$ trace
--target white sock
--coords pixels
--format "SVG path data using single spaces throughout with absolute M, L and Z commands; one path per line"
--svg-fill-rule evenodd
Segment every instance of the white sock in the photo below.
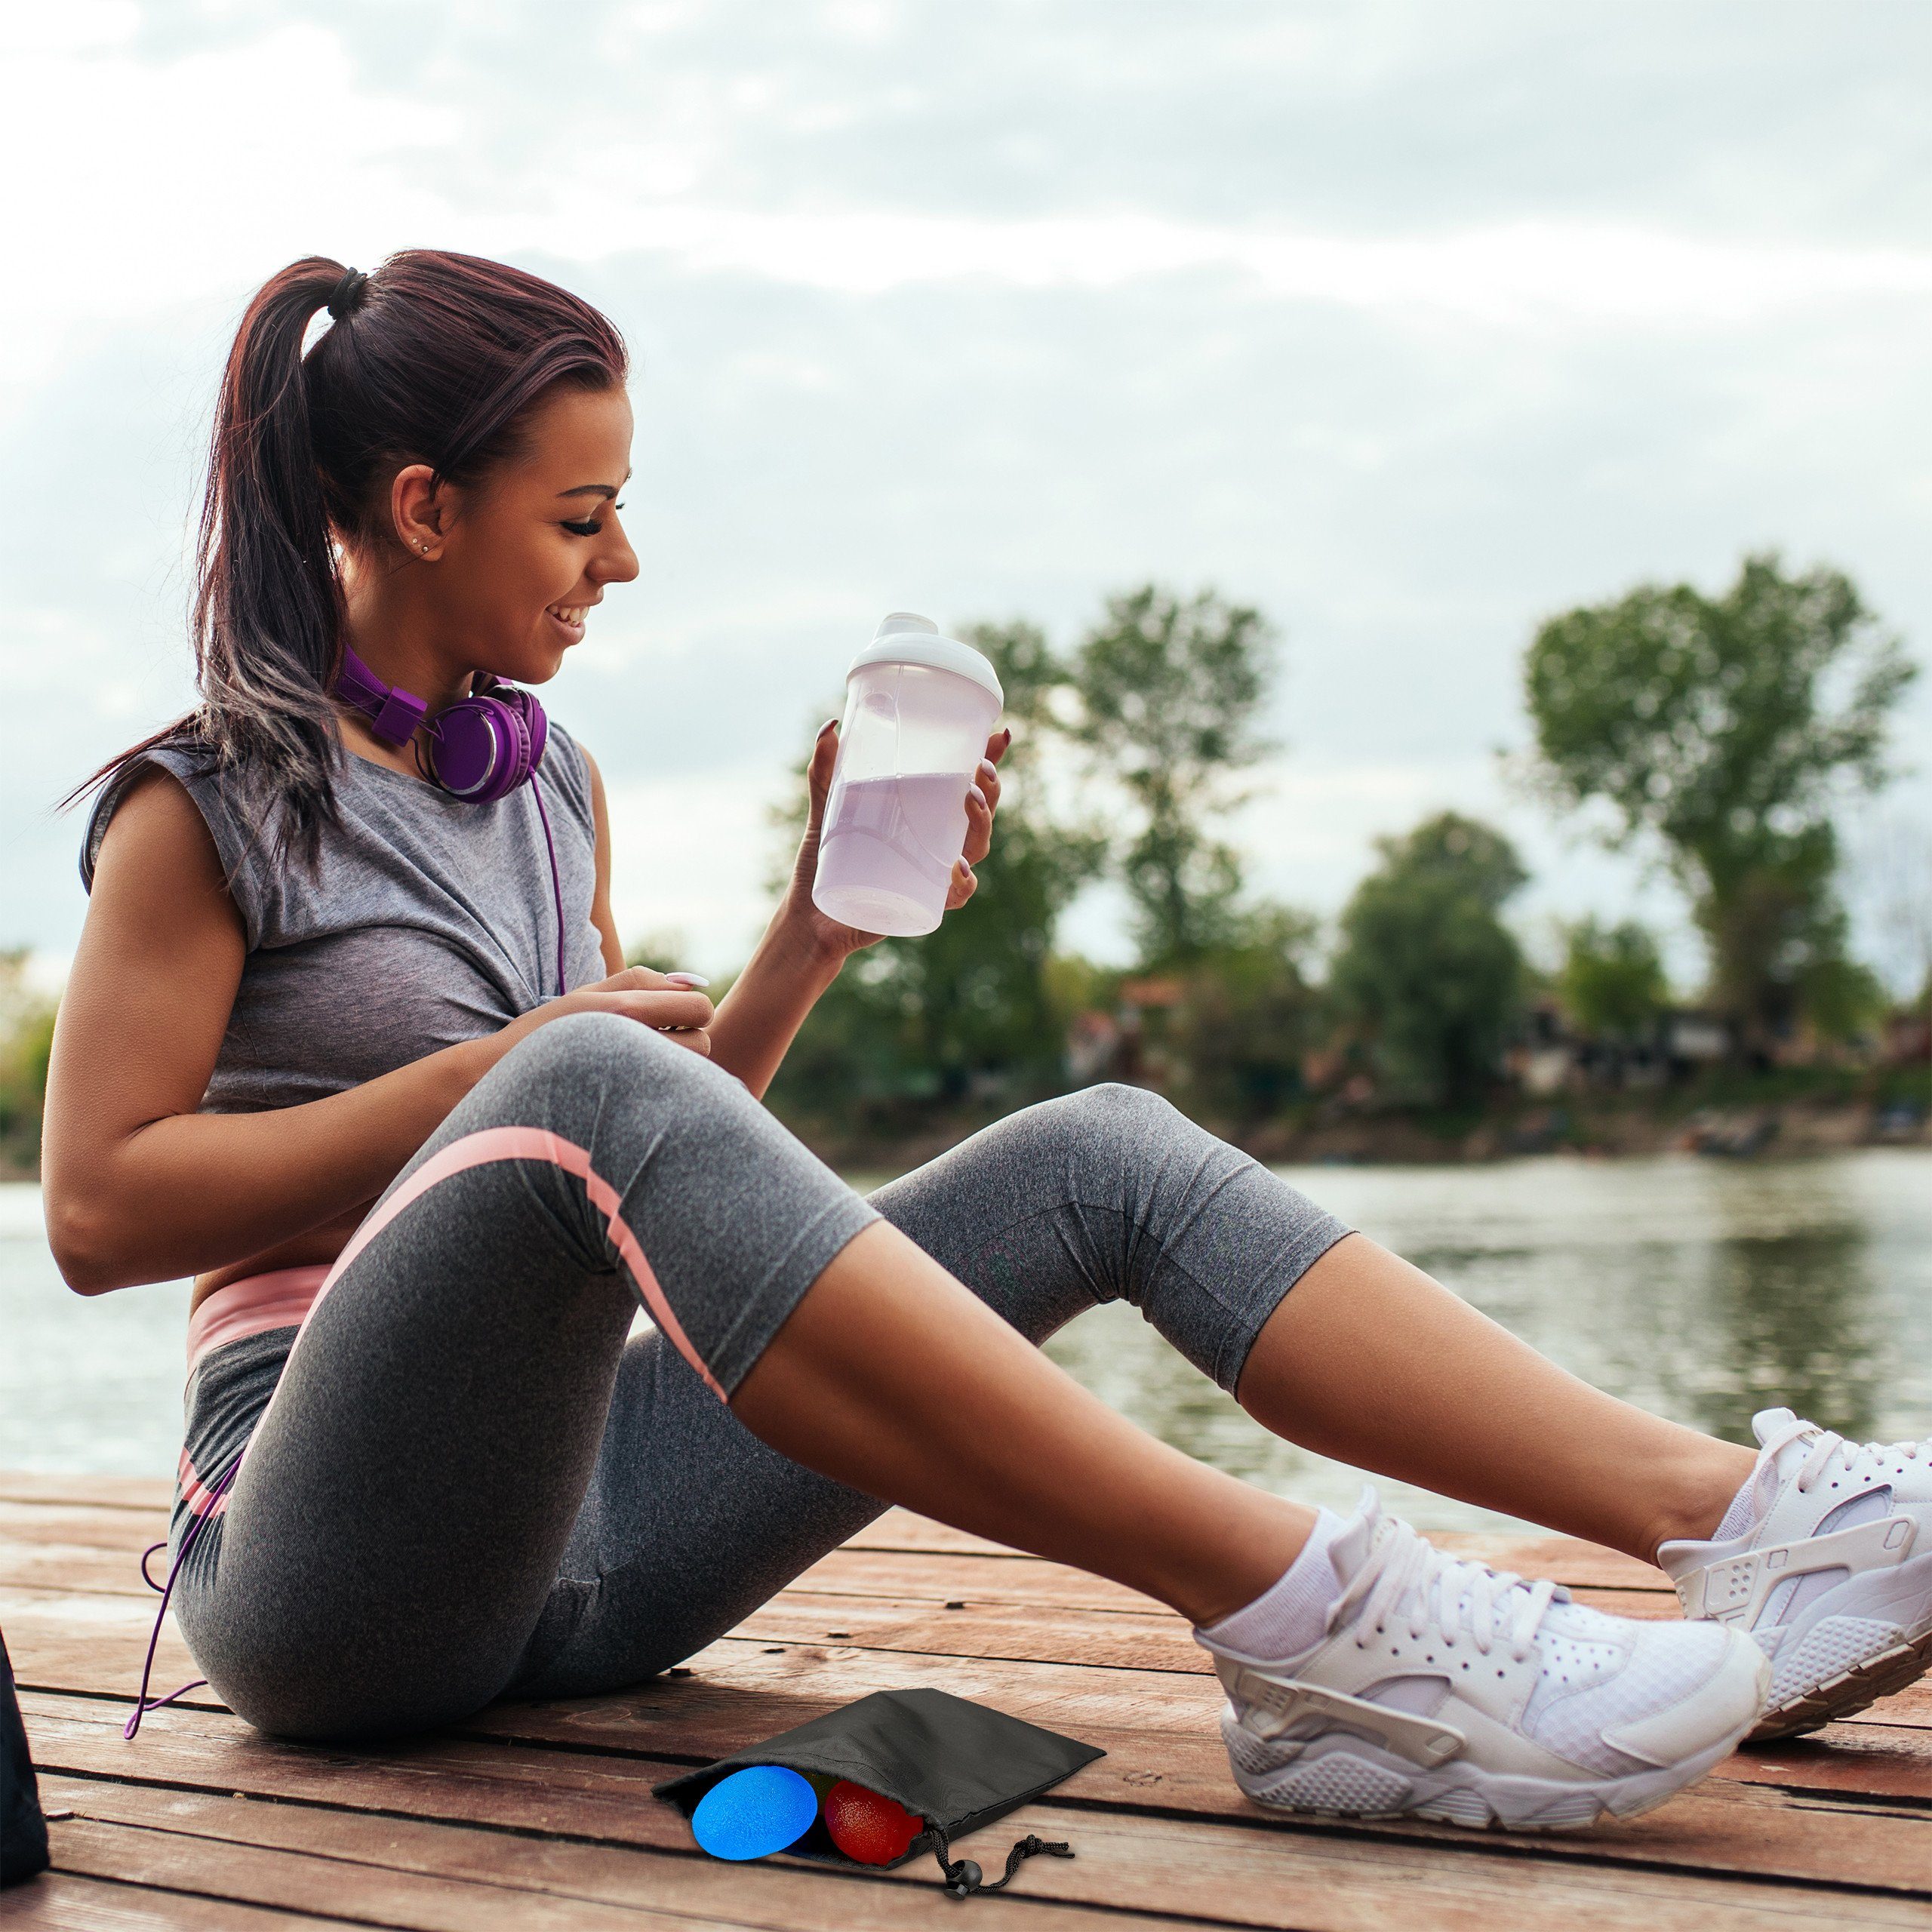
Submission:
M 1758 1512 L 1755 1499 L 1759 1472 L 1755 1470 L 1748 1477 L 1734 1496 L 1721 1522 L 1712 1534 L 1712 1540 L 1726 1541 L 1746 1534 L 1757 1519 Z
M 1711 1540 L 1725 1541 L 1746 1535 L 1772 1507 L 1785 1478 L 1804 1459 L 1810 1445 L 1801 1438 L 1787 1445 L 1777 1462 L 1761 1454 L 1752 1472 L 1734 1494 Z
M 1260 1596 L 1209 1626 L 1196 1628 L 1195 1636 L 1210 1648 L 1230 1650 L 1251 1659 L 1284 1660 L 1298 1656 L 1319 1643 L 1326 1633 L 1327 1614 L 1343 1588 L 1331 1557 L 1331 1545 L 1347 1526 L 1343 1519 L 1322 1507 L 1304 1547 L 1284 1574 Z

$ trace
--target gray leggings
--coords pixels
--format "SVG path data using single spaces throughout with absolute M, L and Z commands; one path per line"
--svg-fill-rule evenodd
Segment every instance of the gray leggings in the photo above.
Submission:
M 190 1547 L 175 1599 L 183 1634 L 212 1685 L 242 1716 L 272 1734 L 321 1739 L 405 1732 L 463 1718 L 500 1695 L 569 1697 L 632 1684 L 701 1650 L 879 1513 L 881 1500 L 816 1474 L 759 1441 L 724 1401 L 821 1272 L 854 1233 L 883 1216 L 1036 1343 L 1093 1303 L 1124 1297 L 1222 1388 L 1232 1389 L 1254 1337 L 1284 1293 L 1346 1229 L 1278 1178 L 1143 1091 L 1108 1085 L 1026 1109 L 862 1200 L 724 1072 L 650 1031 L 614 1015 L 555 1020 L 509 1053 L 442 1124 L 373 1211 L 305 1325 L 232 1341 L 205 1358 L 189 1387 L 186 1459 L 207 1481 L 248 1444 L 232 1490 Z M 657 1327 L 626 1340 L 641 1296 Z

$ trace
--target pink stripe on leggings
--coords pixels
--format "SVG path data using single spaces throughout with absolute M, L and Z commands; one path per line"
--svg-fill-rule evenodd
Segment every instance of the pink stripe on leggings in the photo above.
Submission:
M 546 1130 L 523 1126 L 479 1131 L 446 1146 L 425 1162 L 360 1225 L 331 1269 L 311 1305 L 306 1324 L 339 1277 L 371 1240 L 417 1198 L 445 1179 L 477 1167 L 511 1160 L 547 1161 L 582 1180 L 590 1204 L 605 1216 L 609 1235 L 654 1321 L 721 1401 L 728 1401 L 725 1392 L 688 1339 L 637 1239 L 620 1214 L 622 1199 L 617 1191 L 592 1170 L 587 1151 Z

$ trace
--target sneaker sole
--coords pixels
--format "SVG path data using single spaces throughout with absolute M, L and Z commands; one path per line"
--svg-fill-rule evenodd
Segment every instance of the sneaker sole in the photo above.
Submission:
M 1835 1720 L 1860 1712 L 1879 1699 L 1908 1687 L 1932 1668 L 1932 1627 L 1914 1637 L 1903 1639 L 1879 1654 L 1828 1679 L 1804 1694 L 1768 1709 L 1748 1738 L 1750 1742 L 1770 1741 L 1815 1730 Z
M 1605 1817 L 1620 1821 L 1638 1817 L 1666 1801 L 1727 1758 L 1752 1731 L 1755 1719 L 1748 1720 L 1717 1742 L 1677 1764 L 1594 1783 L 1560 1782 L 1487 1772 L 1467 1764 L 1429 1773 L 1377 1752 L 1367 1762 L 1342 1751 L 1313 1762 L 1300 1757 L 1263 1776 L 1244 1773 L 1238 1764 L 1230 1764 L 1236 1783 L 1252 1802 L 1278 1813 L 1310 1818 L 1372 1820 L 1417 1817 L 1473 1829 L 1526 1831 L 1586 1829 Z M 1334 1767 L 1340 1758 L 1386 1784 L 1392 1779 L 1407 1786 L 1401 1801 L 1363 1809 L 1295 1802 L 1279 1795 L 1279 1788 L 1325 1764 Z

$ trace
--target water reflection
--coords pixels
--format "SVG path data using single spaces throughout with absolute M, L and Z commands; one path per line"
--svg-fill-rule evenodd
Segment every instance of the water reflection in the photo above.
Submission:
M 1290 1181 L 1438 1278 L 1580 1376 L 1657 1411 L 1742 1441 L 1754 1408 L 1786 1401 L 1829 1426 L 1888 1438 L 1932 1433 L 1932 1152 L 1875 1149 L 1807 1163 L 1730 1166 L 1684 1158 L 1596 1164 L 1551 1158 L 1476 1168 L 1284 1170 Z M 86 1302 L 64 1291 L 46 1251 L 35 1189 L 0 1186 L 0 1466 L 170 1473 L 178 1450 L 185 1287 L 142 1289 Z M 1270 1436 L 1158 1340 L 1129 1307 L 1086 1314 L 1052 1341 L 1049 1352 L 1109 1401 L 1177 1446 L 1263 1486 L 1347 1509 L 1361 1477 Z M 1394 1484 L 1383 1484 L 1388 1500 L 1425 1527 L 1495 1527 L 1505 1519 Z
M 1712 1301 L 1732 1346 L 1730 1385 L 1706 1390 L 1700 1419 L 1712 1432 L 1747 1441 L 1750 1414 L 1769 1403 L 1782 1402 L 1825 1426 L 1863 1439 L 1877 1427 L 1880 1352 L 1873 1314 L 1876 1292 L 1863 1231 L 1848 1226 L 1781 1238 L 1733 1237 L 1715 1257 Z
M 1544 1160 L 1477 1170 L 1283 1170 L 1284 1177 L 1437 1277 L 1579 1375 L 1647 1407 L 1735 1440 L 1749 1441 L 1751 1414 L 1779 1402 L 1857 1436 L 1918 1436 L 1932 1426 L 1932 1155 L 1880 1150 L 1801 1164 L 1742 1167 L 1673 1158 L 1604 1164 Z M 1090 1387 L 1164 1438 L 1247 1479 L 1339 1508 L 1350 1506 L 1361 1475 L 1271 1438 L 1166 1349 L 1130 1311 L 1112 1307 L 1084 1315 L 1051 1343 L 1049 1352 Z M 1506 1519 L 1395 1484 L 1381 1484 L 1391 1503 L 1426 1527 L 1499 1527 Z

